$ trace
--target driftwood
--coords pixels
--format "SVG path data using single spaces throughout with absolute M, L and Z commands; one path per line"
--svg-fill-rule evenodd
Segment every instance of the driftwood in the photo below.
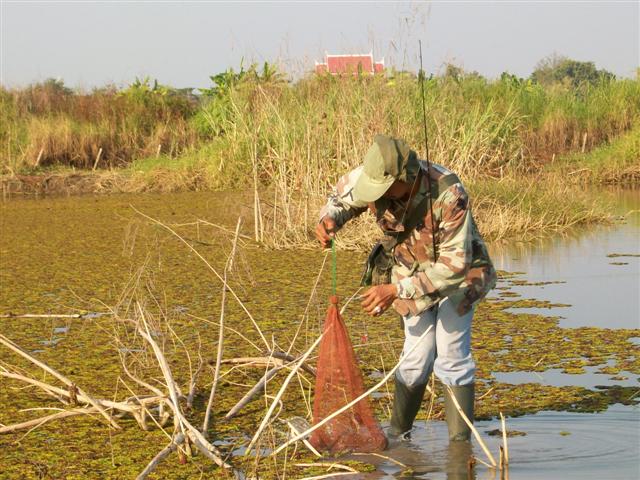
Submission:
M 267 371 L 261 378 L 243 397 L 243 398 L 234 405 L 225 416 L 225 419 L 230 419 L 237 415 L 239 411 L 256 398 L 258 394 L 262 393 L 267 382 L 277 374 L 282 368 L 288 368 L 293 364 L 299 363 L 300 359 L 292 356 L 283 352 L 274 352 L 268 357 L 242 357 L 231 359 L 227 359 L 222 363 L 234 363 L 253 366 L 263 366 L 276 365 Z M 316 370 L 304 362 L 301 362 L 299 368 L 315 376 Z M 286 364 L 283 360 L 290 361 Z
M 222 360 L 221 364 L 234 364 L 255 367 L 266 367 L 270 366 L 279 367 L 285 367 L 289 364 L 297 362 L 300 359 L 282 352 L 275 351 L 273 352 L 269 352 L 269 356 L 251 357 L 237 357 Z M 316 375 L 316 369 L 306 363 L 301 365 L 300 369 L 314 376 Z
M 63 410 L 47 416 L 3 427 L 0 427 L 0 434 L 4 434 L 26 429 L 35 428 L 40 426 L 50 421 L 79 415 L 85 415 L 97 412 L 97 409 L 93 408 L 80 408 L 72 410 Z
M 185 437 L 182 433 L 178 433 L 171 441 L 168 446 L 159 452 L 136 478 L 136 480 L 142 480 L 146 479 L 149 474 L 153 472 L 158 465 L 168 456 L 177 449 L 180 445 L 184 443 Z
M 243 408 L 255 398 L 259 393 L 263 391 L 266 383 L 277 373 L 284 367 L 282 364 L 281 366 L 277 366 L 269 370 L 265 374 L 245 395 L 225 416 L 226 419 L 229 419 L 233 417 Z
M 300 359 L 291 370 L 273 401 L 261 423 L 254 435 L 245 452 L 245 456 L 249 453 L 264 429 L 269 422 L 270 418 L 284 393 L 289 383 L 300 367 L 320 342 L 324 335 L 324 333 L 319 336 L 307 351 Z
M 34 357 L 15 344 L 4 335 L 0 334 L 0 342 L 5 346 L 14 352 L 25 358 L 42 369 L 55 377 L 60 381 L 73 390 L 75 390 L 85 398 L 87 402 L 96 408 L 100 414 L 106 418 L 111 426 L 117 429 L 121 428 L 118 424 L 105 409 L 94 399 L 67 378 L 55 370 L 44 363 L 38 360 Z
M 149 343 L 155 355 L 164 377 L 166 386 L 169 391 L 169 397 L 167 403 L 174 415 L 174 421 L 177 430 L 191 440 L 200 452 L 215 462 L 218 466 L 235 471 L 232 466 L 223 459 L 221 454 L 216 447 L 209 443 L 197 429 L 191 425 L 184 415 L 180 407 L 178 390 L 169 365 L 165 358 L 163 353 L 159 346 L 150 333 L 148 325 L 146 321 L 144 312 L 138 302 L 137 307 L 142 325 L 137 328 L 138 334 Z

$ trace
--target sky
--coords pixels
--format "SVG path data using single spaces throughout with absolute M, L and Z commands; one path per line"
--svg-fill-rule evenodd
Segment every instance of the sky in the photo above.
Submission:
M 313 69 L 315 60 L 321 60 L 325 53 L 373 53 L 376 60 L 384 58 L 386 65 L 416 71 L 418 67 L 418 39 L 423 42 L 424 68 L 429 73 L 438 73 L 448 61 L 494 79 L 504 70 L 526 78 L 540 59 L 555 53 L 583 61 L 594 61 L 597 66 L 624 77 L 634 77 L 640 64 L 640 1 L 563 2 L 559 1 L 493 2 L 466 1 L 396 2 L 298 2 L 126 1 L 0 1 L 0 84 L 10 87 L 17 87 L 51 78 L 60 78 L 69 86 L 88 89 L 109 84 L 123 86 L 139 78 L 152 77 L 161 83 L 181 88 L 211 86 L 210 76 L 232 67 L 267 61 L 276 63 L 294 79 Z

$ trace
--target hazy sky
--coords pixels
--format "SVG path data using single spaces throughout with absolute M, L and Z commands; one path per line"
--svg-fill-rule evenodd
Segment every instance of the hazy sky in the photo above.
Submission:
M 241 61 L 276 62 L 294 75 L 310 70 L 326 51 L 333 53 L 375 52 L 376 59 L 384 57 L 387 64 L 416 70 L 418 39 L 422 39 L 427 72 L 437 71 L 444 62 L 452 62 L 490 77 L 498 76 L 504 70 L 527 77 L 538 60 L 554 52 L 580 60 L 588 60 L 618 75 L 632 77 L 640 63 L 640 2 L 452 2 L 233 2 L 189 1 L 181 2 L 61 1 L 37 2 L 0 0 L 1 34 L 1 60 L 0 83 L 9 86 L 18 86 L 52 77 L 62 77 L 67 85 L 88 88 L 113 82 L 120 85 L 146 75 L 176 87 L 203 87 L 210 84 L 209 76 L 233 66 L 237 68 Z

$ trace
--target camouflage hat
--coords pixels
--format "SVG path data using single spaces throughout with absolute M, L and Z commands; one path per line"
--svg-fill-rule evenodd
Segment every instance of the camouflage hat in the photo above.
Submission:
M 383 135 L 376 135 L 373 143 L 364 157 L 364 163 L 362 172 L 354 186 L 353 193 L 354 199 L 366 202 L 372 202 L 378 200 L 391 186 L 395 180 L 408 181 L 418 170 L 417 154 L 402 140 Z

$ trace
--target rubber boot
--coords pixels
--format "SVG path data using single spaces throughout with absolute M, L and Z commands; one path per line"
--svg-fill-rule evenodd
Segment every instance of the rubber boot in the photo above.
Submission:
M 471 442 L 461 441 L 449 442 L 446 469 L 446 480 L 467 480 L 476 478 L 474 474 L 472 465 L 470 463 L 472 455 L 472 447 Z
M 469 441 L 471 433 L 471 429 L 460 415 L 452 399 L 449 389 L 445 387 L 444 396 L 445 415 L 448 428 L 450 441 Z M 454 386 L 450 387 L 451 391 L 467 418 L 473 423 L 474 417 L 474 384 L 460 386 Z
M 390 424 L 390 433 L 392 437 L 401 437 L 407 439 L 410 437 L 410 431 L 413 425 L 414 420 L 420 408 L 426 387 L 426 384 L 410 387 L 402 383 L 396 376 L 395 381 L 395 388 L 393 408 Z

